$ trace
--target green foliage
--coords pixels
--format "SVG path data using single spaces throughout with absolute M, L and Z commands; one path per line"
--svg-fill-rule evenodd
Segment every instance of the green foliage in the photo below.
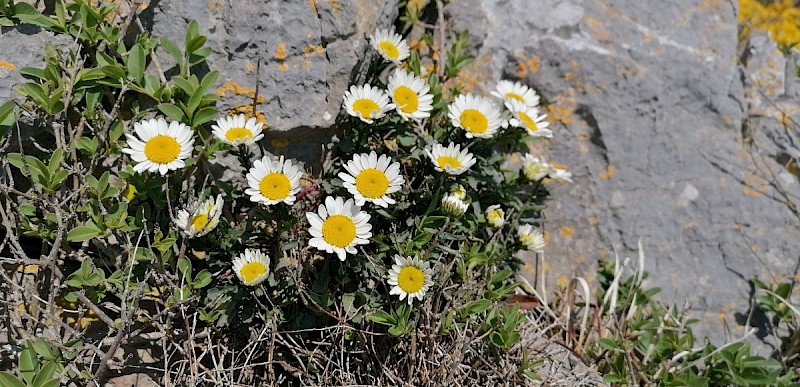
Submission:
M 800 376 L 790 364 L 783 364 L 777 360 L 755 355 L 748 344 L 736 342 L 717 347 L 707 341 L 698 346 L 691 329 L 696 320 L 688 319 L 673 306 L 664 307 L 651 298 L 658 290 L 641 287 L 641 280 L 634 275 L 619 281 L 616 289 L 612 286 L 617 272 L 612 262 L 602 260 L 598 278 L 602 288 L 598 298 L 603 300 L 609 292 L 616 292 L 618 299 L 615 310 L 603 309 L 611 325 L 608 336 L 594 340 L 586 351 L 590 362 L 597 365 L 606 382 L 624 385 L 654 384 L 668 386 L 793 386 L 800 385 Z M 760 303 L 776 306 L 775 299 L 761 298 Z M 780 286 L 776 291 L 786 292 Z M 757 281 L 753 281 L 760 286 L 766 286 Z

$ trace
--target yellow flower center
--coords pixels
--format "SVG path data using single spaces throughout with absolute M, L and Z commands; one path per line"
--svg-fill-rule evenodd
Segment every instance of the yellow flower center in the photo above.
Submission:
M 245 279 L 244 283 L 248 284 L 252 283 L 257 277 L 266 273 L 267 272 L 267 268 L 263 263 L 259 262 L 249 262 L 242 267 L 239 274 Z
M 271 200 L 280 200 L 284 199 L 288 196 L 291 189 L 291 183 L 287 176 L 282 173 L 273 172 L 263 177 L 259 185 L 259 192 L 265 197 Z
M 379 107 L 377 103 L 370 99 L 363 98 L 355 101 L 352 108 L 361 115 L 362 118 L 371 118 L 373 113 L 379 111 Z
M 381 51 L 387 56 L 392 59 L 398 58 L 400 54 L 399 50 L 392 42 L 388 41 L 381 41 L 379 44 Z
M 410 114 L 416 112 L 419 103 L 417 94 L 413 90 L 408 87 L 404 86 L 400 86 L 395 89 L 393 95 L 395 101 L 404 113 Z
M 523 112 L 519 112 L 518 114 L 519 118 L 530 132 L 536 132 L 538 131 L 538 127 L 535 121 L 529 116 L 525 113 Z
M 129 201 L 133 200 L 133 199 L 138 191 L 137 190 L 135 186 L 131 184 L 128 184 L 124 194 L 125 199 Z
M 163 135 L 157 135 L 146 142 L 144 150 L 145 155 L 151 162 L 161 164 L 166 164 L 176 160 L 180 152 L 180 145 L 174 137 Z
M 343 248 L 348 246 L 356 239 L 356 226 L 352 219 L 344 215 L 330 215 L 323 223 L 322 228 L 323 239 L 329 244 L 336 247 Z
M 446 170 L 446 167 L 450 167 L 454 169 L 458 169 L 458 168 L 462 167 L 462 165 L 459 161 L 458 159 L 448 156 L 439 156 L 437 159 L 437 163 L 441 169 Z
M 493 222 L 493 221 L 504 218 L 503 217 L 503 214 L 498 210 L 491 210 L 487 215 L 488 220 Z
M 546 166 L 542 164 L 534 164 L 536 165 L 531 165 L 525 166 L 525 168 L 526 176 L 530 179 L 534 178 L 537 175 L 545 171 L 546 170 Z
M 521 102 L 525 103 L 525 101 L 522 96 L 512 92 L 509 92 L 504 95 L 507 98 L 509 98 L 517 100 Z
M 417 267 L 408 265 L 402 268 L 398 275 L 397 281 L 400 288 L 407 293 L 412 294 L 418 292 L 424 286 L 425 280 L 423 271 Z
M 200 214 L 193 217 L 191 222 L 193 227 L 197 230 L 201 230 L 202 229 L 208 225 L 209 226 L 212 224 L 208 223 L 209 218 L 208 214 Z
M 520 242 L 525 245 L 529 245 L 533 243 L 534 241 L 534 237 L 530 234 L 523 234 L 519 236 L 519 238 Z
M 460 118 L 461 123 L 462 127 L 466 128 L 470 133 L 478 134 L 482 134 L 486 132 L 488 128 L 488 121 L 485 115 L 479 111 L 475 109 L 466 109 L 461 113 Z
M 371 199 L 376 199 L 381 197 L 386 194 L 389 186 L 389 181 L 385 173 L 375 168 L 367 168 L 359 173 L 355 180 L 355 185 L 359 193 L 365 197 Z
M 227 131 L 225 135 L 227 140 L 234 142 L 238 140 L 244 140 L 252 137 L 252 133 L 249 129 L 241 127 L 234 127 L 236 128 L 231 128 Z

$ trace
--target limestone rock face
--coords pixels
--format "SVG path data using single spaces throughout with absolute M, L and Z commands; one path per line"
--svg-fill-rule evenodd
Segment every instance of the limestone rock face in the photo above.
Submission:
M 637 257 L 637 242 L 641 238 L 650 277 L 648 285 L 662 287 L 661 299 L 680 302 L 687 297 L 700 320 L 700 331 L 719 343 L 729 327 L 731 336 L 741 335 L 751 292 L 747 279 L 757 277 L 768 282 L 793 276 L 800 248 L 797 218 L 787 209 L 766 170 L 774 171 L 792 195 L 798 193 L 797 179 L 782 168 L 787 156 L 777 162 L 779 151 L 796 158 L 797 150 L 785 137 L 763 144 L 759 155 L 750 145 L 753 138 L 776 139 L 783 133 L 777 120 L 759 120 L 758 128 L 748 124 L 753 115 L 750 96 L 756 96 L 749 70 L 738 64 L 735 2 L 724 0 L 689 0 L 659 3 L 657 13 L 645 1 L 545 0 L 533 3 L 523 0 L 463 0 L 447 5 L 456 30 L 470 30 L 479 56 L 465 85 L 485 94 L 501 78 L 521 80 L 544 94 L 550 120 L 555 122 L 555 139 L 535 145 L 532 151 L 567 166 L 574 173 L 574 184 L 551 183 L 553 197 L 546 212 L 549 243 L 543 267 L 548 271 L 548 287 L 577 275 L 592 278 L 598 257 Z M 779 66 L 781 87 L 784 69 Z
M 387 28 L 398 17 L 398 0 L 294 1 L 276 1 L 248 0 L 228 2 L 222 0 L 156 1 L 148 11 L 152 22 L 149 26 L 154 36 L 166 36 L 181 43 L 189 20 L 197 20 L 213 51 L 208 61 L 210 69 L 220 71 L 220 110 L 248 108 L 252 103 L 252 96 L 256 83 L 256 70 L 260 59 L 259 95 L 265 97 L 257 109 L 263 113 L 270 128 L 263 143 L 265 149 L 313 161 L 322 143 L 328 142 L 332 133 L 330 129 L 339 113 L 344 92 L 352 79 L 370 59 L 368 36 L 377 28 Z

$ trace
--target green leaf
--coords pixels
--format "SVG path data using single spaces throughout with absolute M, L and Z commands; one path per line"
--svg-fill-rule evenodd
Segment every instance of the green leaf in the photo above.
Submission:
M 481 313 L 489 309 L 492 305 L 492 301 L 485 299 L 480 299 L 482 300 L 477 300 L 470 303 L 462 308 L 462 312 L 468 315 L 473 315 Z
M 386 312 L 382 310 L 376 310 L 370 315 L 366 318 L 371 321 L 379 324 L 388 325 L 394 325 L 397 321 L 395 317 Z
M 44 339 L 40 337 L 33 341 L 32 344 L 33 348 L 38 355 L 44 359 L 49 360 L 55 356 L 51 353 L 51 349 L 48 343 L 46 343 Z
M 38 387 L 57 387 L 60 385 L 60 381 L 57 379 L 52 379 L 45 382 L 39 386 L 35 386 Z
M 32 387 L 40 387 L 44 386 L 49 383 L 53 380 L 53 376 L 57 370 L 58 364 L 53 361 L 50 361 L 45 364 L 37 374 L 32 383 Z
M 107 76 L 115 80 L 123 79 L 126 77 L 126 73 L 124 69 L 120 66 L 116 65 L 109 65 L 100 67 L 100 70 Z
M 166 115 L 171 118 L 179 121 L 183 121 L 185 117 L 184 112 L 177 106 L 172 104 L 166 103 L 162 103 L 156 106 L 159 110 Z
M 32 384 L 34 378 L 39 365 L 38 359 L 34 350 L 29 346 L 25 346 L 23 350 L 20 352 L 19 363 L 19 370 L 21 375 L 28 385 Z
M 98 226 L 90 222 L 85 225 L 77 227 L 69 231 L 67 235 L 67 240 L 70 242 L 81 242 L 89 240 L 102 234 L 102 230 Z
M 185 257 L 179 259 L 177 263 L 178 268 L 181 273 L 183 273 L 183 276 L 188 279 L 191 279 L 191 274 L 192 268 L 191 263 L 189 259 Z
M 182 65 L 183 55 L 179 47 L 172 41 L 163 37 L 159 39 L 159 42 L 164 49 L 170 54 L 178 65 Z
M 217 71 L 212 71 L 206 74 L 201 82 L 201 88 L 203 92 L 207 92 L 211 90 L 211 89 L 217 81 L 217 80 L 219 76 L 219 72 Z
M 142 83 L 144 71 L 146 63 L 146 54 L 143 48 L 139 44 L 135 44 L 130 50 L 128 54 L 128 60 L 127 64 L 128 70 L 129 75 L 140 84 Z
M 198 127 L 216 118 L 218 114 L 218 109 L 211 107 L 204 107 L 194 113 L 192 120 L 192 127 Z
M 13 375 L 9 373 L 4 371 L 0 371 L 0 386 L 7 387 L 26 387 L 25 383 L 21 381 Z
M 623 350 L 617 343 L 610 339 L 606 338 L 602 338 L 597 341 L 598 345 L 603 348 L 607 350 L 615 351 L 616 352 L 622 352 Z
M 4 121 L 7 116 L 13 112 L 14 108 L 16 105 L 14 101 L 10 100 L 0 105 L 0 122 Z
M 195 289 L 199 289 L 204 287 L 211 283 L 212 279 L 211 273 L 206 270 L 202 270 L 196 275 L 192 285 Z

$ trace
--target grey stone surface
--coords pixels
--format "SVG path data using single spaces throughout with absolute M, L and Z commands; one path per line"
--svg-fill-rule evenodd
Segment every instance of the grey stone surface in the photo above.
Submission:
M 214 50 L 208 60 L 210 69 L 220 71 L 220 108 L 226 110 L 252 104 L 252 95 L 248 95 L 255 87 L 257 62 L 261 61 L 259 76 L 259 93 L 265 100 L 258 108 L 264 115 L 269 128 L 262 145 L 269 151 L 312 161 L 320 152 L 319 144 L 328 142 L 332 133 L 330 129 L 339 113 L 343 95 L 351 80 L 369 62 L 367 36 L 377 28 L 387 28 L 398 17 L 398 0 L 351 0 L 265 1 L 261 0 L 225 1 L 192 0 L 155 2 L 149 11 L 150 28 L 155 36 L 166 36 L 181 43 L 189 20 L 198 20 L 201 32 L 208 37 L 208 45 Z M 169 62 L 167 55 L 163 55 L 165 62 Z
M 689 299 L 695 315 L 701 319 L 699 333 L 719 343 L 727 336 L 740 337 L 750 294 L 747 278 L 758 277 L 768 282 L 793 276 L 800 249 L 799 223 L 778 197 L 763 168 L 769 168 L 779 174 L 793 194 L 798 194 L 796 176 L 785 174 L 770 153 L 779 151 L 778 140 L 754 156 L 747 132 L 750 113 L 742 72 L 737 59 L 737 28 L 734 2 L 723 0 L 660 2 L 656 13 L 650 3 L 621 0 L 542 0 L 532 9 L 529 0 L 461 0 L 447 6 L 456 30 L 471 30 L 479 58 L 469 70 L 479 82 L 468 86 L 486 93 L 499 78 L 518 79 L 541 91 L 555 126 L 555 140 L 534 145 L 534 150 L 566 166 L 575 174 L 575 184 L 552 183 L 553 198 L 546 213 L 549 244 L 545 257 L 548 287 L 579 274 L 592 280 L 598 257 L 637 256 L 637 242 L 641 237 L 650 278 L 647 284 L 663 288 L 661 299 L 667 301 Z M 768 140 L 781 133 L 780 129 L 758 134 Z
M 29 25 L 25 25 L 13 28 L 4 27 L 0 36 L 0 102 L 12 98 L 19 99 L 20 95 L 13 90 L 23 83 L 24 79 L 17 70 L 24 67 L 34 66 L 41 67 L 44 61 L 45 45 L 49 43 L 61 49 L 68 48 L 71 42 L 68 38 L 61 36 L 56 37 L 51 33 Z

